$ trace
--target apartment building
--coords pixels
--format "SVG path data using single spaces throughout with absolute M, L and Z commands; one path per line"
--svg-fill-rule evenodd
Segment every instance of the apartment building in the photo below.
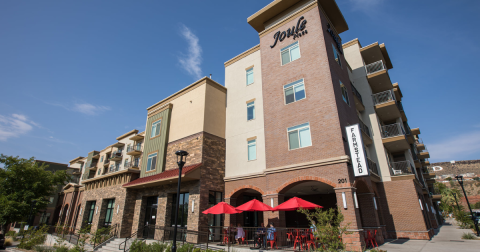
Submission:
M 225 62 L 225 85 L 229 90 L 227 97 L 226 142 L 225 201 L 235 207 L 254 198 L 274 207 L 295 196 L 303 198 L 326 208 L 339 207 L 345 217 L 344 225 L 349 224 L 350 234 L 344 237 L 348 250 L 360 250 L 364 244 L 364 230 L 377 231 L 377 241 L 383 242 L 385 238 L 429 239 L 433 234 L 433 228 L 438 225 L 435 217 L 436 208 L 423 174 L 427 175 L 428 151 L 421 152 L 420 129 L 409 129 L 406 115 L 401 105 L 403 95 L 398 84 L 391 81 L 388 72 L 393 67 L 385 46 L 377 43 L 364 47 L 356 40 L 342 44 L 340 34 L 349 28 L 335 0 L 300 0 L 288 1 L 276 0 L 249 17 L 247 21 L 259 34 L 260 44 Z M 224 217 L 226 224 L 240 224 L 247 227 L 272 222 L 278 227 L 308 226 L 308 222 L 304 216 L 295 212 L 248 212 Z M 355 126 L 361 131 L 359 148 L 369 169 L 359 176 L 354 170 L 355 159 L 351 157 L 351 137 L 345 128 Z
M 132 130 L 116 138 L 116 142 L 100 151 L 90 151 L 86 157 L 79 157 L 70 161 L 70 167 L 78 168 L 81 179 L 78 184 L 69 184 L 64 187 L 61 211 L 66 213 L 60 222 L 79 230 L 89 224 L 92 229 L 116 225 L 120 237 L 130 237 L 134 232 L 138 237 L 162 239 L 163 233 L 146 231 L 145 226 L 173 226 L 173 213 L 176 199 L 178 172 L 177 158 L 175 154 L 176 150 L 184 150 L 189 153 L 182 174 L 179 222 L 180 227 L 195 230 L 208 224 L 222 225 L 221 220 L 217 218 L 209 218 L 199 213 L 217 202 L 212 202 L 212 196 L 219 201 L 223 198 L 224 186 L 223 182 L 225 162 L 225 132 L 226 88 L 209 78 L 205 77 L 148 108 L 145 132 Z M 67 215 L 68 208 L 72 210 Z

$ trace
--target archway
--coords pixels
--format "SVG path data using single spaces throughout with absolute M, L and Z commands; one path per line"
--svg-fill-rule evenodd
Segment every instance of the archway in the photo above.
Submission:
M 75 216 L 72 227 L 73 227 L 74 231 L 76 229 L 77 221 L 79 216 L 80 208 L 81 210 L 81 205 L 80 203 L 77 207 L 77 209 L 75 215 Z
M 260 226 L 263 222 L 263 212 L 243 212 L 239 214 L 230 215 L 230 223 L 228 224 L 232 224 L 236 227 L 239 223 L 243 227 L 256 227 Z M 246 188 L 235 191 L 231 196 L 230 199 L 230 204 L 235 207 L 239 206 L 251 200 L 255 199 L 263 202 L 263 196 L 261 192 L 251 188 Z
M 62 218 L 61 216 L 60 223 L 63 224 L 64 224 L 65 221 L 67 216 L 68 212 L 69 205 L 67 204 L 66 204 L 63 209 L 62 214 Z
M 294 197 L 297 197 L 313 203 L 325 207 L 322 209 L 326 210 L 332 208 L 336 208 L 337 202 L 336 194 L 333 186 L 328 183 L 317 181 L 319 180 L 302 180 L 290 184 L 287 186 L 279 190 L 279 195 L 282 195 L 284 200 L 278 203 L 280 204 Z M 280 225 L 286 227 L 299 227 L 308 228 L 310 224 L 305 215 L 296 211 L 284 211 L 285 216 L 284 218 L 280 217 Z

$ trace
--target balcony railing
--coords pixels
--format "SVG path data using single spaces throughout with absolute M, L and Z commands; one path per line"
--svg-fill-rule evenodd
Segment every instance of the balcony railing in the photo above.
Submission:
M 411 134 L 411 130 L 407 122 L 404 122 L 403 125 L 404 125 L 405 133 L 409 135 Z
M 418 151 L 415 144 L 410 145 L 412 146 L 412 155 L 414 160 L 418 160 Z
M 397 101 L 396 103 L 399 110 L 400 111 L 404 111 L 403 106 L 401 102 L 402 101 Z
M 415 174 L 414 169 L 410 161 L 401 161 L 397 162 L 394 162 L 390 163 L 390 165 L 392 173 L 393 176 L 400 175 Z
M 108 168 L 108 172 L 114 172 L 119 171 L 120 167 L 120 164 L 115 164 L 117 165 L 111 165 L 109 169 Z
M 117 152 L 112 152 L 111 157 L 109 159 L 121 158 L 122 156 L 122 151 L 115 151 Z
M 134 145 L 132 146 L 128 146 L 127 149 L 127 153 L 132 151 L 136 151 L 141 152 L 142 150 L 141 145 Z
M 126 168 L 138 168 L 139 166 L 139 162 L 132 162 L 132 161 L 127 163 L 123 166 Z
M 423 140 L 421 138 L 417 138 L 416 141 L 417 144 L 423 144 Z
M 90 164 L 89 168 L 93 168 L 97 166 L 98 162 L 94 162 L 90 163 Z
M 369 128 L 364 122 L 363 124 L 363 121 L 359 119 L 359 124 L 360 128 L 362 131 L 363 132 L 371 138 L 372 138 Z
M 352 85 L 351 84 L 352 88 L 353 94 L 360 100 L 363 105 L 363 103 L 362 97 L 356 88 Z
M 386 67 L 382 60 L 379 60 L 379 61 L 369 64 L 365 66 L 367 74 L 368 75 L 372 74 L 376 72 L 381 71 L 386 69 Z
M 379 92 L 381 93 L 372 94 L 374 105 L 378 105 L 384 103 L 392 101 L 395 101 L 395 96 L 393 90 L 386 90 L 388 91 Z
M 378 176 L 379 175 L 378 170 L 377 164 L 369 158 L 367 158 L 368 168 L 369 166 L 370 172 L 371 172 Z
M 397 136 L 401 136 L 405 135 L 405 131 L 402 124 L 400 123 L 395 123 L 393 124 L 382 126 L 382 137 L 385 138 L 393 137 Z

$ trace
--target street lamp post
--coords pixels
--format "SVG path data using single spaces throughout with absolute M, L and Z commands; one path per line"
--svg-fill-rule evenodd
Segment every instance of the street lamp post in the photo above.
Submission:
M 460 210 L 459 207 L 456 195 L 456 193 L 452 192 L 452 194 L 454 197 L 456 202 L 457 208 L 457 210 Z
M 470 211 L 471 217 L 474 223 L 477 236 L 480 236 L 480 231 L 477 223 L 473 215 L 473 213 L 471 207 L 469 203 L 468 198 L 464 189 L 463 182 L 463 176 L 457 176 L 455 177 L 461 186 L 463 192 L 466 200 L 466 202 L 468 206 Z
M 177 194 L 175 215 L 175 219 L 174 224 L 175 222 L 174 231 L 173 241 L 172 248 L 172 252 L 176 252 L 177 247 L 176 244 L 178 215 L 179 208 L 180 192 L 181 177 L 182 173 L 182 169 L 186 162 L 186 159 L 188 155 L 188 152 L 181 150 L 178 151 L 174 153 L 177 155 L 177 162 L 179 169 L 179 173 L 177 189 Z

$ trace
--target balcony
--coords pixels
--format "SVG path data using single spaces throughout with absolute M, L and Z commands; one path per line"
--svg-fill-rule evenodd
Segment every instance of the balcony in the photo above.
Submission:
M 118 161 L 122 160 L 123 156 L 122 157 L 122 152 L 116 151 L 117 152 L 112 152 L 111 157 L 108 159 L 111 161 Z
M 410 161 L 401 161 L 397 162 L 394 162 L 390 163 L 391 173 L 392 176 L 407 175 L 415 175 L 415 172 L 413 167 Z
M 130 138 L 128 139 L 135 141 L 139 141 L 144 139 L 144 135 L 140 135 L 136 134 L 138 135 L 133 136 Z
M 109 163 L 110 165 L 110 161 L 109 158 L 111 157 L 106 156 L 106 158 L 104 160 L 103 165 L 104 167 L 108 167 Z
M 399 83 L 394 83 L 393 86 L 394 87 L 393 90 L 395 94 L 395 96 L 397 101 L 401 101 L 401 100 L 403 96 L 403 95 L 398 84 Z
M 132 162 L 129 162 L 125 164 L 125 168 L 134 169 L 139 169 L 139 162 L 135 162 L 131 161 Z
M 91 170 L 96 170 L 97 168 L 97 166 L 98 162 L 91 162 L 89 167 L 87 167 Z
M 418 157 L 421 159 L 426 159 L 430 158 L 429 153 L 427 148 L 425 146 L 425 148 L 421 153 L 420 151 Z
M 107 169 L 105 169 L 103 174 L 105 174 L 119 171 L 120 169 L 120 165 L 121 164 L 117 163 L 114 165 L 109 165 L 111 166 Z
M 419 154 L 418 150 L 417 150 L 415 145 L 413 143 L 411 153 L 414 160 L 418 160 L 418 152 Z
M 362 97 L 356 88 L 355 88 L 352 83 L 352 91 L 354 95 L 354 100 L 357 110 L 361 112 L 362 111 L 364 111 L 365 107 L 364 108 Z
M 397 102 L 396 103 L 395 96 L 393 90 L 388 90 L 383 92 L 377 93 L 372 95 L 373 101 L 377 115 L 384 121 L 388 121 L 397 119 L 397 118 L 401 117 L 400 109 Z
M 425 146 L 422 139 L 421 138 L 417 138 L 415 142 L 417 150 L 420 151 L 426 150 L 425 149 L 426 147 Z
M 430 164 L 429 160 L 427 159 L 421 159 L 420 161 L 423 167 L 424 166 L 429 166 Z
M 362 133 L 362 137 L 364 144 L 368 146 L 369 145 L 373 143 L 373 142 L 372 138 L 371 133 L 368 126 L 364 124 L 362 120 L 361 121 L 359 117 L 359 126 L 361 130 Z
M 393 124 L 382 126 L 382 141 L 385 147 L 386 148 L 391 152 L 397 152 L 404 151 L 410 148 L 410 146 L 407 139 L 405 135 L 405 131 L 402 124 L 398 123 L 394 123 L 396 124 Z
M 388 90 L 392 90 L 393 88 L 387 69 L 383 61 L 379 59 L 379 61 L 374 62 L 365 66 L 366 71 L 368 80 L 373 93 L 377 93 L 382 92 Z
M 407 135 L 407 139 L 409 143 L 410 144 L 414 144 L 415 140 L 413 136 L 410 128 L 407 122 L 403 122 L 404 127 L 406 135 Z
M 412 128 L 412 133 L 413 135 L 417 135 L 417 137 L 420 133 L 420 132 L 419 128 L 414 128 L 413 130 Z
M 124 143 L 118 142 L 116 143 L 110 146 L 114 147 L 118 147 L 116 148 L 122 147 L 126 144 Z
M 407 120 L 407 118 L 403 107 L 402 102 L 397 100 L 397 106 L 400 112 L 401 116 L 403 122 L 406 122 Z
M 376 163 L 374 161 L 367 157 L 367 162 L 370 172 L 378 176 L 379 176 L 378 167 Z
M 141 145 L 134 145 L 132 146 L 128 146 L 127 151 L 127 155 L 135 156 L 140 155 L 142 154 L 142 150 Z

